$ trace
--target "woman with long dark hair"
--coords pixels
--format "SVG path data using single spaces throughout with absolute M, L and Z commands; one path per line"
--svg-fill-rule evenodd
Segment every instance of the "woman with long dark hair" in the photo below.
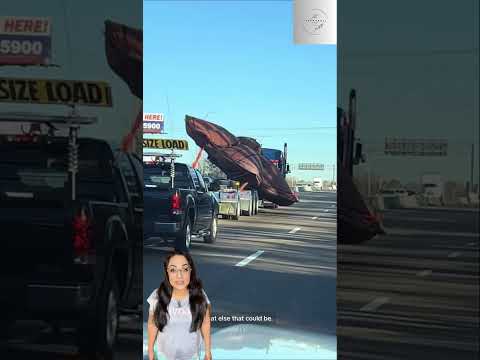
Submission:
M 201 337 L 203 337 L 205 348 L 205 355 L 204 360 L 211 360 L 210 319 L 210 302 L 202 286 L 201 280 L 197 276 L 195 267 L 192 257 L 186 252 L 175 250 L 168 255 L 164 263 L 164 279 L 159 288 L 154 290 L 147 300 L 150 306 L 148 321 L 148 348 L 149 360 L 186 360 L 199 359 L 199 352 Z

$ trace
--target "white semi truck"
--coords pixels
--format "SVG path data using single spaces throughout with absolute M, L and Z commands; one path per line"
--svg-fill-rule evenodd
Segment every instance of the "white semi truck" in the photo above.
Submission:
M 317 177 L 313 179 L 313 182 L 312 187 L 314 191 L 322 191 L 323 189 L 323 183 L 321 178 Z
M 444 182 L 442 176 L 438 174 L 424 174 L 421 178 L 422 192 L 425 199 L 428 205 L 444 205 Z

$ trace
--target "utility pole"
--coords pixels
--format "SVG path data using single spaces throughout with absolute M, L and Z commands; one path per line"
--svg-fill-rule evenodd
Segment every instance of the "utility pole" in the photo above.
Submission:
M 473 192 L 474 182 L 474 177 L 473 173 L 474 169 L 474 145 L 472 142 L 471 149 L 471 156 L 470 173 L 470 188 Z

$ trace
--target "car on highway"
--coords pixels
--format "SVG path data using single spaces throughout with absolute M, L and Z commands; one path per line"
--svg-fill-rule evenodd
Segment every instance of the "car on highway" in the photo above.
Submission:
M 142 268 L 143 240 L 141 236 L 143 220 L 142 164 L 135 155 L 116 151 L 104 140 L 78 137 L 77 128 L 96 122 L 94 118 L 74 116 L 53 116 L 29 114 L 13 114 L 1 113 L 0 122 L 30 124 L 30 130 L 21 133 L 0 135 L 0 227 L 2 231 L 0 258 L 0 299 L 3 334 L 19 320 L 40 319 L 58 328 L 64 326 L 76 329 L 77 344 L 81 353 L 88 354 L 98 353 L 108 358 L 114 351 L 120 312 L 137 310 L 142 302 Z M 63 137 L 56 133 L 64 127 L 70 132 Z
M 256 359 L 269 360 L 301 359 L 304 360 L 337 359 L 337 340 L 335 335 L 316 333 L 306 331 L 290 329 L 276 326 L 255 324 L 238 324 L 218 329 L 213 328 L 211 341 L 212 345 L 211 353 L 213 359 L 222 360 L 252 360 Z M 144 336 L 143 345 L 143 359 L 148 360 L 147 331 L 147 326 L 145 322 L 143 329 Z M 202 341 L 200 359 L 203 359 L 204 351 Z
M 304 192 L 312 192 L 313 190 L 311 185 L 306 184 L 306 185 L 301 186 L 299 189 Z
M 199 171 L 184 163 L 174 162 L 173 168 L 171 162 L 162 160 L 144 164 L 144 199 L 145 205 L 144 232 L 144 241 L 150 238 L 159 237 L 166 241 L 173 240 L 175 248 L 184 250 L 189 249 L 191 245 L 192 236 L 202 237 L 206 243 L 212 243 L 216 240 L 218 229 L 218 222 L 217 217 L 219 210 L 219 205 L 217 199 L 208 189 Z

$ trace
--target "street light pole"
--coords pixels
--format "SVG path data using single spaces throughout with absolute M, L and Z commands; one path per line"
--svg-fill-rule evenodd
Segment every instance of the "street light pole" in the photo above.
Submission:
M 197 167 L 200 162 L 200 161 L 202 158 L 203 148 L 201 148 L 197 146 L 197 156 L 192 165 L 194 165 L 194 167 Z M 213 114 L 216 112 L 207 112 L 204 117 L 205 121 L 206 120 L 209 114 Z
M 471 147 L 471 156 L 470 173 L 470 189 L 473 189 L 470 191 L 473 191 L 474 187 L 474 173 L 473 175 L 474 167 L 474 145 L 472 142 Z

